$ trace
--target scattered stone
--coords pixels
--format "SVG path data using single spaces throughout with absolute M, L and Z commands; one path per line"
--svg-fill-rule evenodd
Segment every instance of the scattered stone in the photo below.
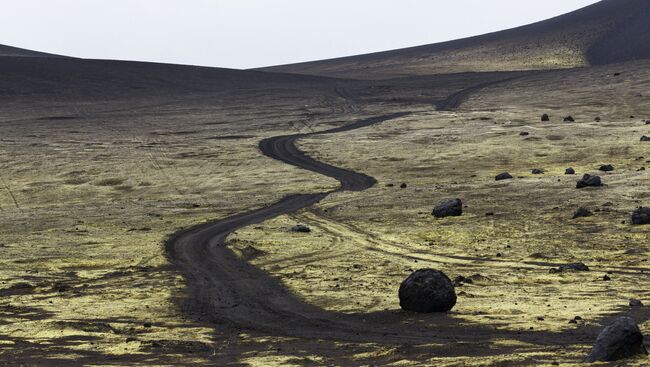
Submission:
M 575 122 L 575 120 L 572 116 L 568 116 L 564 118 L 563 121 L 566 122 Z
M 622 74 L 619 72 L 617 72 L 612 75 L 616 76 L 620 76 Z
M 612 279 L 608 276 L 610 275 L 608 275 L 607 274 L 603 276 L 603 281 L 609 281 Z
M 465 284 L 472 284 L 473 282 L 474 281 L 470 278 L 469 278 L 462 276 L 458 276 L 454 278 L 453 283 L 453 284 L 455 287 L 462 286 Z
M 543 174 L 546 172 L 542 169 L 539 169 L 535 168 L 537 169 L 533 169 L 532 168 L 531 173 L 536 175 Z
M 646 126 L 647 125 L 650 125 L 650 119 L 649 119 L 645 121 Z
M 422 269 L 416 271 L 401 283 L 399 290 L 399 295 L 400 305 L 403 310 L 423 313 L 440 312 L 446 312 L 452 309 L 456 303 L 457 299 L 454 286 L 449 278 L 443 272 L 431 269 Z
M 640 207 L 632 213 L 632 224 L 637 225 L 645 225 L 650 224 L 650 207 Z
M 402 183 L 400 186 L 401 189 L 403 189 L 407 188 L 407 184 L 406 183 Z
M 486 277 L 480 274 L 475 274 L 473 275 L 472 275 L 468 278 L 470 279 L 474 282 L 487 282 L 489 279 Z
M 591 211 L 586 208 L 582 207 L 580 207 L 574 214 L 572 219 L 576 219 L 579 218 L 592 216 L 593 214 Z
M 494 216 L 495 215 L 494 212 L 489 212 L 485 213 L 485 216 Z
M 602 165 L 599 167 L 599 171 L 608 172 L 614 171 L 614 167 L 610 164 L 606 164 L 608 165 Z
M 463 212 L 462 203 L 461 199 L 446 199 L 439 202 L 432 211 L 432 215 L 438 218 L 442 218 L 450 216 L 461 216 Z
M 387 187 L 394 187 L 395 185 L 391 183 L 384 185 Z
M 643 135 L 645 136 L 642 136 L 640 140 L 641 142 L 645 142 L 650 141 L 650 137 Z
M 591 351 L 584 361 L 591 363 L 599 361 L 605 362 L 618 360 L 642 354 L 647 356 L 647 351 L 643 344 L 643 335 L 635 321 L 629 317 L 620 317 L 601 331 Z
M 568 264 L 565 264 L 561 265 L 557 268 L 551 268 L 548 273 L 576 272 L 585 272 L 590 270 L 588 266 L 583 263 L 572 263 Z
M 537 320 L 540 321 L 544 321 L 545 319 L 546 318 L 539 316 L 541 317 L 537 317 Z
M 600 122 L 601 120 L 601 118 L 600 117 L 596 117 L 594 121 L 596 122 Z
M 592 187 L 597 187 L 602 186 L 602 182 L 600 177 L 595 175 L 594 176 L 587 174 L 585 174 L 577 183 L 576 188 L 581 189 L 579 188 Z
M 143 326 L 146 328 L 150 328 L 152 327 L 152 323 L 148 321 L 147 321 L 143 323 Z
M 522 133 L 521 131 L 519 135 L 522 136 L 528 136 L 529 134 L 529 132 L 527 132 L 523 131 Z
M 543 122 L 547 122 L 550 121 L 550 118 L 548 114 L 544 113 L 541 118 L 542 123 Z
M 504 172 L 499 174 L 495 177 L 496 182 L 497 181 L 509 179 L 511 179 L 513 178 L 508 172 Z
M 310 233 L 311 231 L 310 227 L 308 227 L 307 225 L 299 224 L 298 224 L 290 228 L 291 233 L 292 232 L 305 233 Z
M 565 172 L 566 175 L 574 175 L 576 173 L 574 169 L 570 167 L 566 169 Z
M 637 172 L 641 172 L 646 170 L 646 168 L 644 167 L 642 167 L 638 169 Z
M 637 299 L 630 299 L 629 302 L 629 306 L 632 307 L 642 307 L 644 306 L 641 300 Z

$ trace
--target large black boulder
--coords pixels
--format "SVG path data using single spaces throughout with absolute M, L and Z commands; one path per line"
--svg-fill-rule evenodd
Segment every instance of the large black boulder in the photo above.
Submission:
M 292 232 L 303 233 L 310 233 L 311 231 L 310 227 L 307 226 L 303 224 L 298 224 L 290 228 L 291 233 Z
M 458 199 L 445 199 L 438 203 L 434 208 L 431 214 L 437 218 L 442 218 L 450 216 L 461 216 L 463 212 L 462 200 Z
M 629 317 L 620 317 L 601 331 L 591 351 L 584 361 L 591 363 L 600 361 L 605 362 L 618 360 L 635 356 L 641 354 L 648 354 L 643 344 L 643 335 L 635 321 Z
M 588 187 L 597 187 L 602 186 L 602 182 L 600 177 L 595 175 L 592 175 L 586 174 L 577 182 L 576 187 L 577 189 Z
M 650 224 L 650 207 L 641 207 L 639 208 L 633 212 L 632 217 L 632 224 L 639 225 L 643 225 Z
M 456 303 L 457 298 L 453 284 L 447 275 L 440 271 L 431 269 L 422 269 L 416 271 L 401 283 L 399 290 L 399 295 L 400 305 L 403 310 L 423 313 L 440 312 L 446 312 L 452 309 Z
M 503 180 L 510 179 L 514 178 L 507 172 L 502 172 L 504 173 L 501 173 L 496 176 L 495 175 L 495 180 L 498 181 Z

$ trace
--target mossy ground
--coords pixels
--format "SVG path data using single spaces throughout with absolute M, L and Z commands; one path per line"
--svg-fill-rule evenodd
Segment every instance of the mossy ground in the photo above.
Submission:
M 193 323 L 182 312 L 178 298 L 183 296 L 184 283 L 165 257 L 163 240 L 179 229 L 268 204 L 289 193 L 325 191 L 336 187 L 336 181 L 263 157 L 256 147 L 260 138 L 334 126 L 375 114 L 408 110 L 414 115 L 356 131 L 302 140 L 299 146 L 317 159 L 374 176 L 380 183 L 364 193 L 334 193 L 316 207 L 239 230 L 228 241 L 237 252 L 251 246 L 260 251 L 250 261 L 283 281 L 294 292 L 317 306 L 340 312 L 398 311 L 397 289 L 401 281 L 415 268 L 434 267 L 452 276 L 481 274 L 483 278 L 458 288 L 459 300 L 451 315 L 461 323 L 484 325 L 500 329 L 563 332 L 596 325 L 602 317 L 625 308 L 629 297 L 648 299 L 648 228 L 630 226 L 629 215 L 636 206 L 649 205 L 648 172 L 649 147 L 638 140 L 650 131 L 639 120 L 650 116 L 650 107 L 641 96 L 648 77 L 644 63 L 611 67 L 540 74 L 483 90 L 472 96 L 460 112 L 437 112 L 429 102 L 395 99 L 401 92 L 423 99 L 447 95 L 449 86 L 402 81 L 385 97 L 379 85 L 351 88 L 363 98 L 354 104 L 339 96 L 299 90 L 269 93 L 244 92 L 234 97 L 202 97 L 201 102 L 157 105 L 151 101 L 119 102 L 120 113 L 80 108 L 78 104 L 8 103 L 2 117 L 0 220 L 0 295 L 0 358 L 8 364 L 95 365 L 189 365 L 231 361 L 252 365 L 332 365 L 341 354 L 349 364 L 422 365 L 504 365 L 574 363 L 588 350 L 586 341 L 560 352 L 555 346 L 525 344 L 512 340 L 492 340 L 493 345 L 511 351 L 479 358 L 466 354 L 460 339 L 458 356 L 434 355 L 435 345 L 402 347 L 299 340 L 239 332 Z M 591 173 L 606 162 L 615 165 L 615 172 L 602 174 L 606 187 L 575 190 L 576 176 L 564 176 L 565 167 Z M 435 220 L 429 213 L 437 201 L 449 197 L 460 197 L 467 206 L 463 217 Z M 593 269 L 587 273 L 548 274 L 552 265 L 582 260 Z M 590 208 L 596 215 L 572 221 L 571 215 L 580 205 Z M 304 222 L 314 230 L 309 234 L 289 233 L 290 226 Z M 514 180 L 494 182 L 495 174 L 509 170 Z M 563 123 L 557 119 L 569 113 L 576 117 L 577 123 Z M 550 124 L 538 121 L 543 111 L 553 115 Z M 635 70 L 611 82 L 614 71 Z M 545 168 L 545 175 L 531 175 L 532 168 Z M 66 115 L 73 119 L 42 119 Z M 569 325 L 576 315 L 584 320 Z M 610 271 L 611 282 L 601 280 Z

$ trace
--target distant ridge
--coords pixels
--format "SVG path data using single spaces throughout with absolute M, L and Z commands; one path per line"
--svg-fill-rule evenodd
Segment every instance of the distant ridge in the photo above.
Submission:
M 650 0 L 605 0 L 564 15 L 536 23 L 512 29 L 454 41 L 349 57 L 263 68 L 258 70 L 361 79 L 380 79 L 406 76 L 466 72 L 554 69 L 596 65 L 650 58 Z
M 0 57 L 38 57 L 61 58 L 66 56 L 51 54 L 24 49 L 5 45 L 0 45 Z

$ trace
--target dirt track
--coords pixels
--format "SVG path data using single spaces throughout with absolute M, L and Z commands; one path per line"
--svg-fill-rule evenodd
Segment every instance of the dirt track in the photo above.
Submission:
M 536 331 L 523 332 L 499 329 L 499 325 L 471 325 L 451 314 L 418 315 L 405 313 L 398 310 L 364 314 L 345 314 L 328 312 L 304 302 L 290 292 L 277 280 L 243 260 L 225 245 L 226 237 L 237 229 L 311 206 L 328 196 L 330 192 L 311 194 L 300 194 L 287 197 L 269 206 L 214 222 L 203 224 L 177 234 L 168 240 L 166 247 L 169 257 L 186 277 L 188 292 L 182 307 L 196 321 L 263 333 L 267 335 L 294 337 L 310 340 L 325 339 L 329 340 L 391 344 L 415 344 L 442 343 L 437 347 L 432 347 L 430 352 L 448 355 L 489 355 L 505 353 L 512 347 L 501 346 L 497 349 L 491 341 L 498 339 L 510 339 L 533 344 L 532 349 L 546 349 L 550 346 L 588 344 L 593 341 L 598 330 L 594 327 L 587 327 L 567 333 L 555 333 Z M 361 128 L 406 115 L 399 113 L 359 121 L 342 127 L 321 132 L 273 137 L 259 142 L 260 149 L 265 155 L 299 167 L 338 179 L 341 183 L 339 190 L 361 191 L 375 185 L 375 179 L 364 174 L 332 166 L 312 159 L 296 148 L 294 144 L 300 138 L 321 134 L 330 134 Z M 473 343 L 471 352 L 458 346 L 466 343 Z

